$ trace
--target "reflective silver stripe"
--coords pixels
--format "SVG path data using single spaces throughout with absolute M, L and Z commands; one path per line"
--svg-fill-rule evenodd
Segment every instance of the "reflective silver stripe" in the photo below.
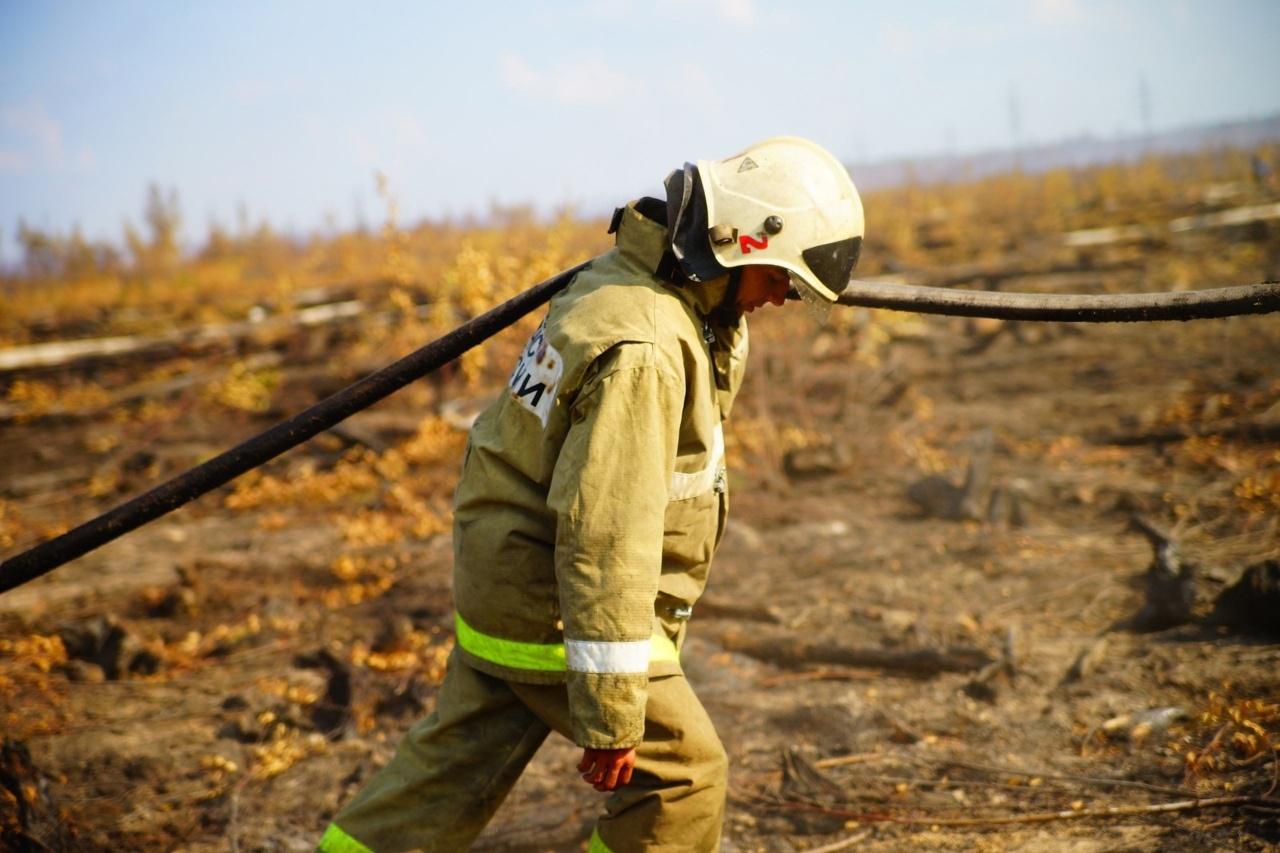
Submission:
M 580 672 L 626 674 L 648 672 L 651 647 L 651 639 L 631 642 L 590 642 L 565 639 L 566 666 L 568 670 Z
M 698 496 L 712 490 L 715 484 L 717 470 L 721 467 L 724 454 L 724 439 L 721 425 L 717 424 L 714 430 L 712 447 L 706 467 L 700 471 L 689 473 L 673 472 L 669 492 L 669 501 L 678 501 Z

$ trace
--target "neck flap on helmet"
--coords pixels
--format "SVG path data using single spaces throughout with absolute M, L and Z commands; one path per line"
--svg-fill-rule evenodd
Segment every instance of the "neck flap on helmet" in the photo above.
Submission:
M 708 281 L 726 275 L 729 271 L 716 260 L 708 235 L 708 218 L 706 201 L 696 166 L 686 162 L 681 169 L 673 170 L 664 182 L 667 193 L 667 217 L 670 248 L 684 276 L 694 282 Z

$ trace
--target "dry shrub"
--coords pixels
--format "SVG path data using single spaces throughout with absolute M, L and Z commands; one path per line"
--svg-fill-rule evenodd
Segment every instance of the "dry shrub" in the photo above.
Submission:
M 64 711 L 66 680 L 54 671 L 68 662 L 67 650 L 58 636 L 28 634 L 0 640 L 0 731 L 11 737 L 19 739 L 62 732 L 67 721 Z
M 14 639 L 0 639 L 0 654 L 19 666 L 32 668 L 46 675 L 55 667 L 66 663 L 69 658 L 60 636 L 43 636 L 34 634 Z
M 1226 473 L 1232 480 L 1229 497 L 1204 498 L 1201 502 L 1215 504 L 1225 510 L 1239 511 L 1257 520 L 1276 517 L 1280 512 L 1280 452 L 1273 443 L 1251 441 L 1246 437 L 1194 433 L 1211 433 L 1215 427 L 1265 418 L 1269 413 L 1280 409 L 1280 382 L 1244 390 L 1221 390 L 1202 380 L 1173 400 L 1158 416 L 1157 425 L 1181 428 L 1192 434 L 1190 438 L 1175 445 L 1172 452 L 1179 461 L 1213 474 Z
M 4 499 L 0 499 L 0 548 L 9 548 L 15 545 L 23 531 L 24 527 L 20 519 L 19 511 L 14 504 Z
M 1194 732 L 1169 746 L 1174 752 L 1183 756 L 1187 786 L 1193 788 L 1216 781 L 1230 791 L 1234 786 L 1230 778 L 1222 778 L 1227 774 L 1252 765 L 1267 758 L 1276 759 L 1277 742 L 1280 738 L 1280 696 L 1262 697 L 1234 697 L 1225 691 L 1211 693 L 1203 710 L 1194 716 Z
M 276 677 L 260 678 L 255 684 L 256 688 L 266 695 L 271 696 L 297 706 L 304 707 L 310 706 L 320 699 L 321 695 L 312 686 L 295 684 L 283 678 Z
M 16 502 L 0 498 L 0 549 L 5 549 L 20 545 L 24 546 L 36 540 L 44 540 L 60 534 L 68 528 L 63 523 L 49 523 L 35 519 L 21 510 Z
M 241 769 L 237 763 L 219 754 L 203 756 L 199 759 L 200 776 L 205 788 L 196 796 L 196 801 L 208 801 L 223 796 L 226 792 L 227 786 L 239 776 Z
M 392 556 L 384 555 L 379 557 L 358 555 L 347 553 L 339 556 L 329 570 L 340 583 L 338 587 L 322 590 L 320 598 L 327 609 L 332 610 L 355 605 L 381 596 L 391 588 L 398 578 L 397 570 L 401 562 Z
M 288 506 L 301 507 L 327 506 L 346 500 L 370 495 L 381 483 L 377 469 L 378 455 L 369 450 L 352 449 L 329 471 L 319 471 L 312 463 L 305 464 L 290 478 L 251 472 L 237 481 L 234 491 L 224 499 L 224 506 L 237 510 L 255 510 L 263 508 Z
M 286 771 L 298 763 L 309 757 L 326 753 L 328 749 L 328 743 L 323 735 L 316 733 L 303 733 L 291 728 L 278 727 L 269 742 L 251 747 L 250 752 L 254 760 L 249 769 L 250 774 L 255 778 L 268 779 Z
M 353 665 L 377 671 L 405 675 L 414 675 L 433 685 L 439 685 L 443 680 L 446 662 L 454 644 L 452 639 L 444 635 L 437 626 L 430 631 L 414 630 L 398 640 L 394 647 L 376 651 L 359 642 L 353 644 L 349 653 L 349 659 Z
M 423 540 L 448 530 L 451 523 L 450 497 L 457 482 L 456 460 L 460 455 L 466 436 L 432 415 L 421 422 L 416 433 L 397 447 L 380 454 L 366 449 L 350 449 L 331 470 L 321 471 L 308 464 L 287 478 L 253 472 L 240 480 L 223 505 L 243 512 L 275 507 L 330 507 L 341 511 L 333 518 L 345 541 L 352 546 L 383 546 L 400 541 L 407 535 Z M 346 599 L 349 604 L 368 596 L 364 593 L 350 593 Z M 283 517 L 275 517 L 270 525 L 277 529 L 287 523 Z M 353 510 L 347 509 L 353 504 L 366 504 Z
M 240 360 L 231 365 L 223 376 L 209 385 L 205 393 L 207 398 L 228 409 L 256 413 L 265 412 L 270 408 L 273 390 L 280 384 L 280 373 L 273 368 L 251 368 Z
M 890 432 L 890 443 L 921 472 L 925 474 L 938 474 L 963 468 L 965 458 L 947 449 L 935 430 L 928 430 L 918 433 L 909 433 L 896 429 Z
M 41 416 L 58 413 L 75 413 L 92 412 L 103 408 L 111 402 L 111 394 L 95 384 L 78 379 L 59 385 L 35 380 L 15 379 L 6 392 L 6 401 L 16 407 L 15 420 L 20 423 Z

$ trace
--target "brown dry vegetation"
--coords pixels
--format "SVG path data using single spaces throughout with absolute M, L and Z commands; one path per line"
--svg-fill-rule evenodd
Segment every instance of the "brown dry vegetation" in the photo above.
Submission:
M 1197 616 L 1245 567 L 1280 556 L 1280 321 L 1273 317 L 1119 326 L 1006 325 L 843 309 L 820 331 L 797 309 L 753 316 L 751 371 L 728 433 L 734 517 L 683 660 L 724 737 L 733 765 L 725 849 L 1149 850 L 1266 849 L 1280 840 L 1275 741 L 1280 734 L 1280 650 L 1275 639 L 1197 621 L 1153 633 L 1131 630 L 1152 549 L 1127 526 L 1133 512 L 1170 531 L 1197 568 Z M 53 848 L 100 850 L 309 850 L 333 812 L 389 755 L 401 732 L 430 709 L 451 640 L 449 521 L 465 421 L 501 384 L 536 315 L 444 371 L 189 506 L 0 599 L 0 729 L 28 749 L 50 811 L 28 823 Z M 9 346 L 218 326 L 223 331 L 146 354 L 0 374 L 0 556 L 10 556 L 171 476 L 404 354 L 512 294 L 608 247 L 602 224 L 505 214 L 488 226 L 402 225 L 385 183 L 388 217 L 382 232 L 296 243 L 262 228 L 233 236 L 216 230 L 197 259 L 176 256 L 174 200 L 152 194 L 148 238 L 131 235 L 130 263 L 57 237 L 27 233 L 28 270 L 2 284 L 0 343 Z M 909 281 L 1050 292 L 1144 291 L 1244 284 L 1280 277 L 1280 228 L 1274 220 L 1084 248 L 1064 247 L 1063 231 L 1144 223 L 1276 200 L 1275 190 L 1250 185 L 1247 154 L 1211 151 L 1198 157 L 868 194 L 863 275 L 897 274 Z M 573 774 L 574 748 L 554 740 L 541 753 L 477 849 L 582 850 L 600 800 Z M 985 429 L 993 435 L 989 470 L 1006 508 L 963 522 L 926 517 L 906 498 L 909 485 L 932 473 L 958 482 Z M 983 675 L 769 658 L 763 641 L 885 653 L 973 649 L 1001 662 Z M 309 327 L 287 321 L 309 305 L 360 300 L 357 319 Z M 20 794 L 0 789 L 0 817 Z

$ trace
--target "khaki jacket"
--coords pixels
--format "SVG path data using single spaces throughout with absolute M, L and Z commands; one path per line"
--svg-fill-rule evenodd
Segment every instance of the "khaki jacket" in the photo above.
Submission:
M 722 536 L 728 506 L 722 425 L 741 384 L 747 351 L 746 321 L 727 328 L 708 319 L 725 296 L 728 278 L 680 287 L 653 275 L 664 249 L 666 229 L 629 206 L 621 217 L 615 249 L 597 258 L 551 301 L 546 318 L 522 352 L 506 390 L 477 420 L 470 435 L 455 503 L 455 592 L 459 654 L 472 668 L 526 684 L 567 682 L 575 743 L 586 748 L 629 748 L 642 741 L 648 678 L 680 672 L 678 652 L 693 605 L 704 588 L 713 553 Z

